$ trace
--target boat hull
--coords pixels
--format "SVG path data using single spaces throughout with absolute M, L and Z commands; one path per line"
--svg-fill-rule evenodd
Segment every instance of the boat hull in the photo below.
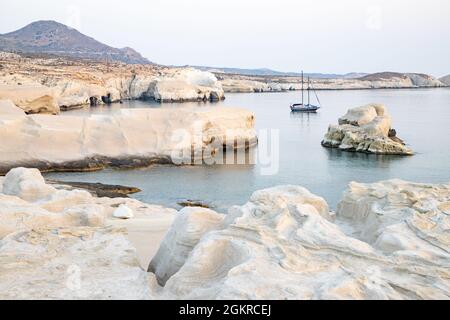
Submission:
M 294 104 L 290 106 L 292 112 L 317 112 L 320 108 L 321 107 L 313 105 L 307 104 L 309 105 L 298 104 Z

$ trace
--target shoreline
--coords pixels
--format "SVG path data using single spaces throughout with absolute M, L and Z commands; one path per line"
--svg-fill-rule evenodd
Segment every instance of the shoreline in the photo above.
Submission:
M 418 90 L 422 89 L 429 90 L 450 89 L 450 85 L 446 86 L 441 86 L 419 87 L 393 87 L 371 88 L 316 88 L 313 90 L 320 91 L 352 91 L 373 90 L 409 90 L 407 89 L 414 90 Z M 260 94 L 273 93 L 299 92 L 302 89 L 291 89 L 293 90 L 271 91 L 259 91 L 249 92 L 225 91 L 225 93 L 239 94 L 244 93 L 256 93 Z
M 111 299 L 127 297 L 143 299 L 373 299 L 441 298 L 450 296 L 448 265 L 448 241 L 442 221 L 449 214 L 450 184 L 415 183 L 395 179 L 373 183 L 350 183 L 339 202 L 336 212 L 330 211 L 326 200 L 300 186 L 284 185 L 256 191 L 244 205 L 230 207 L 226 215 L 202 207 L 186 207 L 179 211 L 126 198 L 99 198 L 79 189 L 68 190 L 62 185 L 54 187 L 44 180 L 36 169 L 16 168 L 0 179 L 0 196 L 3 217 L 0 222 L 0 258 L 5 270 L 0 276 L 0 297 L 4 299 L 38 298 L 91 299 Z M 68 271 L 74 264 L 83 276 L 81 290 L 65 286 Z M 127 210 L 133 214 L 126 218 L 119 218 L 119 210 Z M 30 275 L 28 265 L 36 266 Z M 34 282 L 37 275 L 42 281 Z

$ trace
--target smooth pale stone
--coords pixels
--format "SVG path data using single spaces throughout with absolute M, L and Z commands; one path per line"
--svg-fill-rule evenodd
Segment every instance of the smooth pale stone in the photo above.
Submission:
M 412 155 L 413 151 L 404 144 L 400 139 L 389 137 L 389 133 L 392 126 L 392 120 L 385 106 L 380 104 L 370 104 L 365 106 L 349 109 L 347 113 L 338 120 L 338 125 L 330 125 L 321 144 L 326 147 L 338 148 L 342 150 L 381 154 Z
M 67 190 L 62 186 L 55 185 L 57 189 L 52 194 L 31 202 L 22 199 L 14 195 L 2 194 L 3 182 L 7 177 L 0 177 L 0 238 L 17 231 L 46 227 L 50 228 L 86 226 L 91 227 L 99 227 L 110 225 L 127 230 L 129 239 L 137 249 L 141 266 L 147 268 L 150 260 L 158 249 L 160 242 L 169 228 L 176 214 L 177 210 L 155 205 L 149 205 L 134 199 L 126 198 L 101 198 L 93 197 L 89 192 L 82 190 Z M 134 218 L 129 220 L 115 219 L 112 214 L 121 204 L 133 211 Z M 37 180 L 41 189 L 45 189 L 50 186 L 43 185 L 43 177 L 35 170 L 27 169 L 31 182 Z M 13 173 L 19 171 L 15 169 Z
M 205 108 L 179 107 L 167 109 L 123 109 L 116 113 L 105 115 L 91 115 L 86 117 L 74 116 L 64 116 L 36 115 L 26 116 L 24 121 L 4 123 L 0 121 L 0 135 L 2 139 L 0 146 L 0 171 L 6 171 L 18 165 L 41 167 L 47 169 L 57 166 L 74 166 L 78 169 L 92 169 L 92 165 L 100 167 L 110 162 L 101 160 L 105 158 L 128 162 L 132 166 L 137 160 L 148 161 L 176 161 L 180 158 L 191 160 L 191 146 L 205 158 L 223 149 L 223 144 L 236 145 L 242 148 L 247 144 L 254 146 L 257 142 L 253 113 L 246 110 L 235 108 Z
M 447 86 L 450 86 L 450 75 L 446 75 L 448 76 L 445 76 L 439 79 L 442 82 Z
M 155 273 L 159 283 L 163 285 L 172 275 L 176 273 L 185 262 L 191 251 L 199 241 L 202 236 L 209 231 L 216 229 L 222 224 L 225 216 L 209 209 L 197 207 L 186 207 L 177 214 L 176 218 L 164 239 L 156 255 L 151 262 L 149 266 L 149 271 Z
M 4 99 L 11 100 L 14 104 L 22 109 L 27 113 L 40 113 L 59 114 L 60 109 L 57 103 L 55 90 L 56 89 L 37 84 L 31 85 L 23 85 L 19 86 L 11 84 L 12 85 L 0 85 L 0 99 Z
M 121 205 L 114 211 L 113 216 L 113 217 L 121 219 L 130 219 L 134 217 L 133 211 L 130 208 L 125 205 Z
M 91 300 L 98 299 L 105 300 L 151 299 L 151 294 L 149 284 L 149 276 L 139 265 L 136 252 L 121 230 L 106 228 L 72 227 L 68 228 L 47 229 L 43 228 L 14 233 L 0 240 L 0 299 L 27 300 L 43 299 L 58 300 L 86 299 Z
M 27 201 L 36 201 L 50 196 L 56 192 L 55 188 L 46 184 L 39 170 L 35 169 L 19 168 L 15 168 L 8 172 L 3 182 L 3 193 L 7 195 L 13 195 Z
M 416 184 L 396 180 L 372 184 L 362 184 L 352 183 L 338 209 L 336 218 L 327 213 L 328 207 L 323 199 L 312 194 L 304 188 L 292 186 L 281 186 L 255 192 L 247 204 L 231 208 L 224 221 L 206 232 L 202 232 L 192 242 L 190 237 L 186 237 L 187 230 L 202 230 L 204 219 L 192 219 L 186 224 L 175 222 L 151 265 L 166 261 L 173 261 L 180 249 L 173 248 L 185 248 L 188 257 L 179 259 L 186 262 L 164 284 L 157 294 L 158 298 L 168 299 L 450 299 L 450 264 L 449 241 L 447 233 L 449 222 L 447 211 L 450 197 L 450 185 L 436 185 Z
M 25 116 L 25 112 L 20 108 L 19 108 L 10 100 L 0 100 L 0 118 L 8 117 L 8 116 L 12 118 L 19 118 Z
M 367 124 L 374 120 L 378 115 L 377 110 L 374 106 L 370 105 L 349 109 L 347 113 L 338 120 L 339 125 L 348 124 L 359 126 Z

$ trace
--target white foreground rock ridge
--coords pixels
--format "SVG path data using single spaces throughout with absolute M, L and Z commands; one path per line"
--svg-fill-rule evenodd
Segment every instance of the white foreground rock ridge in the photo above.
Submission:
M 427 184 L 393 180 L 369 184 L 351 183 L 333 214 L 324 199 L 299 186 L 280 186 L 255 192 L 245 205 L 231 207 L 226 215 L 204 208 L 186 208 L 177 213 L 172 209 L 149 205 L 132 199 L 96 198 L 86 191 L 65 189 L 58 185 L 48 185 L 36 169 L 15 168 L 4 177 L 0 177 L 0 299 L 450 299 L 450 239 L 448 235 L 450 210 L 450 184 Z M 156 225 L 162 220 L 173 221 L 149 267 L 149 272 L 145 272 L 139 263 L 136 251 L 124 229 L 113 227 L 114 222 Z M 114 218 L 114 211 L 123 205 L 133 211 L 134 217 L 125 220 Z M 152 231 L 141 235 L 151 247 Z
M 133 199 L 114 198 L 96 198 L 86 191 L 80 190 L 68 190 L 46 184 L 38 169 L 14 168 L 4 178 L 0 177 L 0 299 L 150 299 L 154 296 L 148 283 L 154 278 L 143 270 L 139 262 L 136 250 L 128 239 L 125 229 L 113 227 L 115 219 L 113 213 L 117 206 L 126 206 L 133 210 L 136 219 L 143 223 L 148 222 L 156 224 L 165 220 L 171 223 L 175 210 L 145 204 Z
M 395 180 L 371 184 L 352 183 L 340 203 L 336 215 L 330 212 L 325 200 L 298 186 L 281 186 L 255 192 L 247 204 L 231 208 L 226 216 L 203 209 L 191 209 L 179 214 L 162 243 L 158 253 L 150 264 L 149 271 L 155 272 L 160 288 L 159 297 L 165 299 L 387 299 L 450 299 L 450 239 L 448 235 L 450 207 L 450 185 L 418 184 Z

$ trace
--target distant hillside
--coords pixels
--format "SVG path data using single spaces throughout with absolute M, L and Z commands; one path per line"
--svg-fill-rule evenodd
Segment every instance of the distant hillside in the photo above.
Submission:
M 450 86 L 450 75 L 446 75 L 448 76 L 445 76 L 439 79 L 441 82 L 448 86 Z
M 131 48 L 124 48 L 120 49 L 111 47 L 83 34 L 78 31 L 63 24 L 53 21 L 38 21 L 30 24 L 19 30 L 5 34 L 0 35 L 0 51 L 41 54 L 50 54 L 80 58 L 84 58 L 100 60 L 104 60 L 108 59 L 133 64 L 147 64 L 151 62 L 143 57 L 137 52 Z
M 395 78 L 400 79 L 409 79 L 413 85 L 420 87 L 437 87 L 446 86 L 446 84 L 430 75 L 419 73 L 408 73 L 386 72 L 376 73 L 367 75 L 363 77 L 359 78 L 359 80 L 374 81 L 380 81 L 391 80 Z
M 190 66 L 204 71 L 208 71 L 216 73 L 236 74 L 240 75 L 259 76 L 274 76 L 297 77 L 301 76 L 301 72 L 284 72 L 273 70 L 267 68 L 251 69 L 232 68 L 222 67 L 193 66 Z M 333 74 L 311 73 L 305 73 L 304 76 L 314 78 L 342 78 L 349 79 L 361 77 L 367 75 L 364 73 L 350 73 L 342 75 L 343 74 Z

